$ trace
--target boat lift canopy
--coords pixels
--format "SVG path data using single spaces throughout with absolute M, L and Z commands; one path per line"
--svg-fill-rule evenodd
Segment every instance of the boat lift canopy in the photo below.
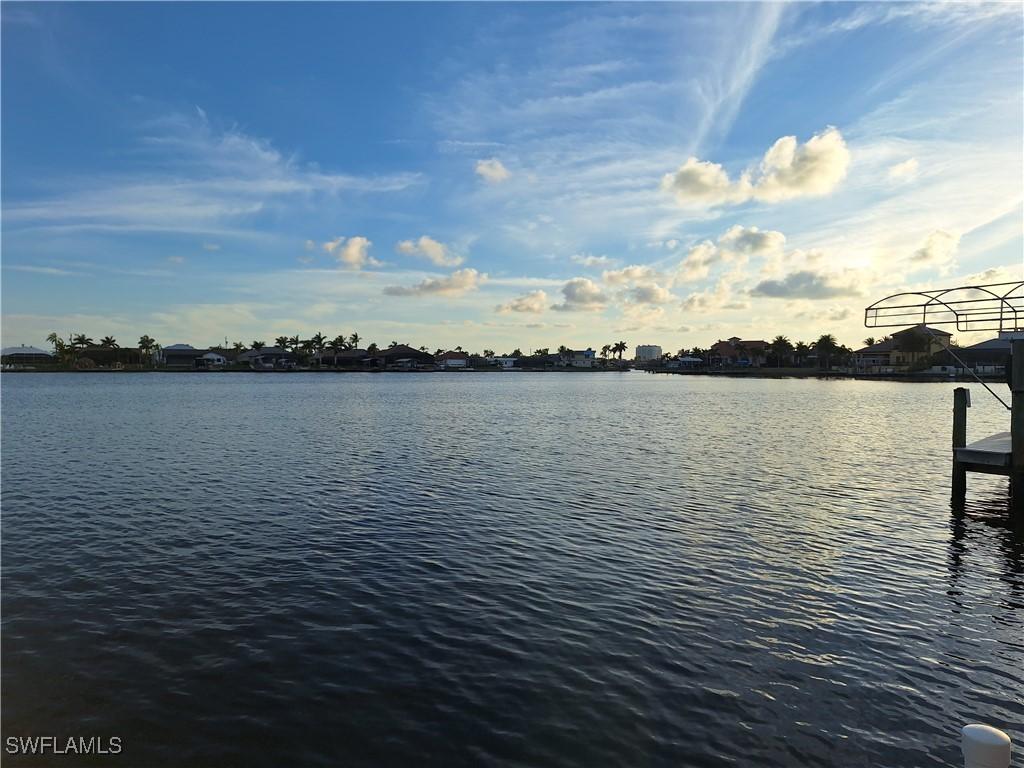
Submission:
M 875 302 L 865 309 L 865 326 L 870 328 L 891 327 L 914 325 L 955 325 L 958 332 L 983 331 L 1024 331 L 1024 281 L 992 284 L 965 286 L 894 294 Z

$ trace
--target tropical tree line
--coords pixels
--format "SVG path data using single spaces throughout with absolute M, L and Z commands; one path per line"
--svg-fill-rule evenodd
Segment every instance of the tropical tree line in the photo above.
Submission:
M 834 365 L 846 365 L 852 361 L 853 350 L 847 346 L 839 344 L 833 334 L 822 334 L 818 339 L 809 343 L 802 341 L 792 342 L 786 335 L 778 335 L 768 344 L 766 364 L 773 367 L 807 367 L 813 364 L 818 367 L 827 369 Z M 680 357 L 695 357 L 707 363 L 713 354 L 711 348 L 694 347 L 680 349 L 677 354 Z M 748 357 L 752 352 L 740 343 L 733 345 L 733 349 L 740 358 Z

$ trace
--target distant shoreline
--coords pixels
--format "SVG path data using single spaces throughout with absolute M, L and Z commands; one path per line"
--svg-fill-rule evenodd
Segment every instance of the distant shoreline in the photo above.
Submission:
M 843 379 L 877 381 L 893 381 L 915 383 L 958 382 L 977 382 L 976 378 L 972 376 L 929 373 L 877 374 L 819 370 L 813 369 L 787 369 L 760 368 L 744 370 L 696 370 L 690 371 L 668 370 L 650 370 L 649 373 L 672 375 L 742 378 L 781 379 Z M 981 376 L 987 382 L 1003 382 L 1002 378 L 998 376 L 991 377 Z
M 379 370 L 330 368 L 295 370 L 256 370 L 240 368 L 229 368 L 214 370 L 125 368 L 121 369 L 87 369 L 79 370 L 63 368 L 3 369 L 2 374 L 39 374 L 43 373 L 68 374 L 222 374 L 252 373 L 281 375 L 310 373 L 315 374 L 459 374 L 473 373 L 496 374 L 538 373 L 553 374 L 581 374 L 622 373 L 632 370 L 665 375 L 763 379 L 841 379 L 875 381 L 892 381 L 910 383 L 977 382 L 973 376 L 924 373 L 892 374 L 871 374 L 811 369 L 761 368 L 738 370 L 665 370 L 617 367 L 585 368 L 530 368 L 512 369 L 490 368 L 420 370 Z M 1004 379 L 998 376 L 982 376 L 983 381 L 1000 384 Z

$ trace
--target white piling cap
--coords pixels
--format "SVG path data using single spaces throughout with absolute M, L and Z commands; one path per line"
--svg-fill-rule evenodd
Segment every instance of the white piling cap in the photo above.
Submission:
M 1009 768 L 1011 756 L 1011 741 L 1007 734 L 1000 730 L 986 725 L 976 724 L 970 724 L 962 728 L 962 750 L 966 768 Z

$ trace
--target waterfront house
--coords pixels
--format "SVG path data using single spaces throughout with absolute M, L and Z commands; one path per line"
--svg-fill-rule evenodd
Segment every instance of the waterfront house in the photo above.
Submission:
M 555 368 L 558 365 L 562 364 L 562 357 L 556 353 L 548 354 L 524 356 L 515 359 L 515 367 L 530 370 L 546 370 Z
M 516 363 L 519 358 L 511 357 L 492 357 L 487 359 L 493 364 L 504 370 L 512 370 L 516 365 Z
M 200 370 L 214 370 L 221 369 L 229 363 L 228 359 L 224 355 L 214 351 L 210 351 L 205 353 L 200 357 L 195 360 L 195 367 Z
M 596 355 L 593 349 L 589 348 L 585 350 L 566 350 L 559 355 L 559 360 L 558 364 L 564 367 L 581 368 L 590 368 L 594 366 Z
M 369 365 L 374 368 L 383 369 L 391 368 L 398 370 L 408 370 L 420 367 L 434 365 L 434 356 L 427 352 L 413 348 L 404 344 L 399 344 L 379 351 L 368 359 Z
M 207 349 L 197 349 L 188 344 L 174 344 L 160 348 L 156 358 L 158 363 L 167 368 L 176 369 L 195 369 L 199 367 L 195 362 L 210 350 Z
M 334 350 L 326 350 L 314 356 L 314 361 L 321 367 L 326 367 L 348 369 L 353 369 L 363 367 L 367 361 L 368 355 L 367 349 L 357 349 Z
M 31 346 L 21 345 L 20 346 L 4 348 L 0 352 L 0 360 L 4 366 L 19 367 L 40 364 L 48 364 L 54 362 L 53 353 Z
M 704 362 L 701 358 L 687 355 L 688 356 L 676 357 L 671 359 L 666 362 L 666 368 L 680 370 L 691 370 L 696 369 L 702 366 Z
M 470 356 L 467 353 L 459 351 L 448 351 L 436 356 L 435 361 L 439 368 L 446 369 L 466 369 L 469 365 Z
M 767 360 L 770 346 L 769 342 L 762 340 L 744 340 L 737 337 L 731 337 L 726 340 L 718 340 L 709 350 L 709 362 L 720 366 L 729 365 L 760 367 L 764 365 Z
M 259 370 L 287 367 L 294 367 L 297 363 L 297 356 L 292 351 L 279 347 L 264 347 L 258 350 L 248 350 L 238 355 L 235 360 L 236 364 Z
M 966 369 L 980 375 L 1004 376 L 1010 360 L 1011 342 L 1016 339 L 1024 339 L 1024 331 L 999 332 L 996 338 L 990 339 L 962 348 L 955 348 L 956 358 L 945 349 L 931 357 L 932 370 L 937 372 L 938 369 L 950 369 L 957 373 L 964 373 Z
M 897 332 L 888 337 L 854 352 L 854 366 L 857 371 L 863 373 L 902 373 L 917 368 L 924 368 L 934 355 L 943 351 L 950 344 L 951 336 L 949 332 L 920 324 Z
M 142 365 L 144 355 L 140 349 L 93 345 L 79 349 L 77 356 L 77 366 L 82 367 L 122 368 L 126 365 Z

